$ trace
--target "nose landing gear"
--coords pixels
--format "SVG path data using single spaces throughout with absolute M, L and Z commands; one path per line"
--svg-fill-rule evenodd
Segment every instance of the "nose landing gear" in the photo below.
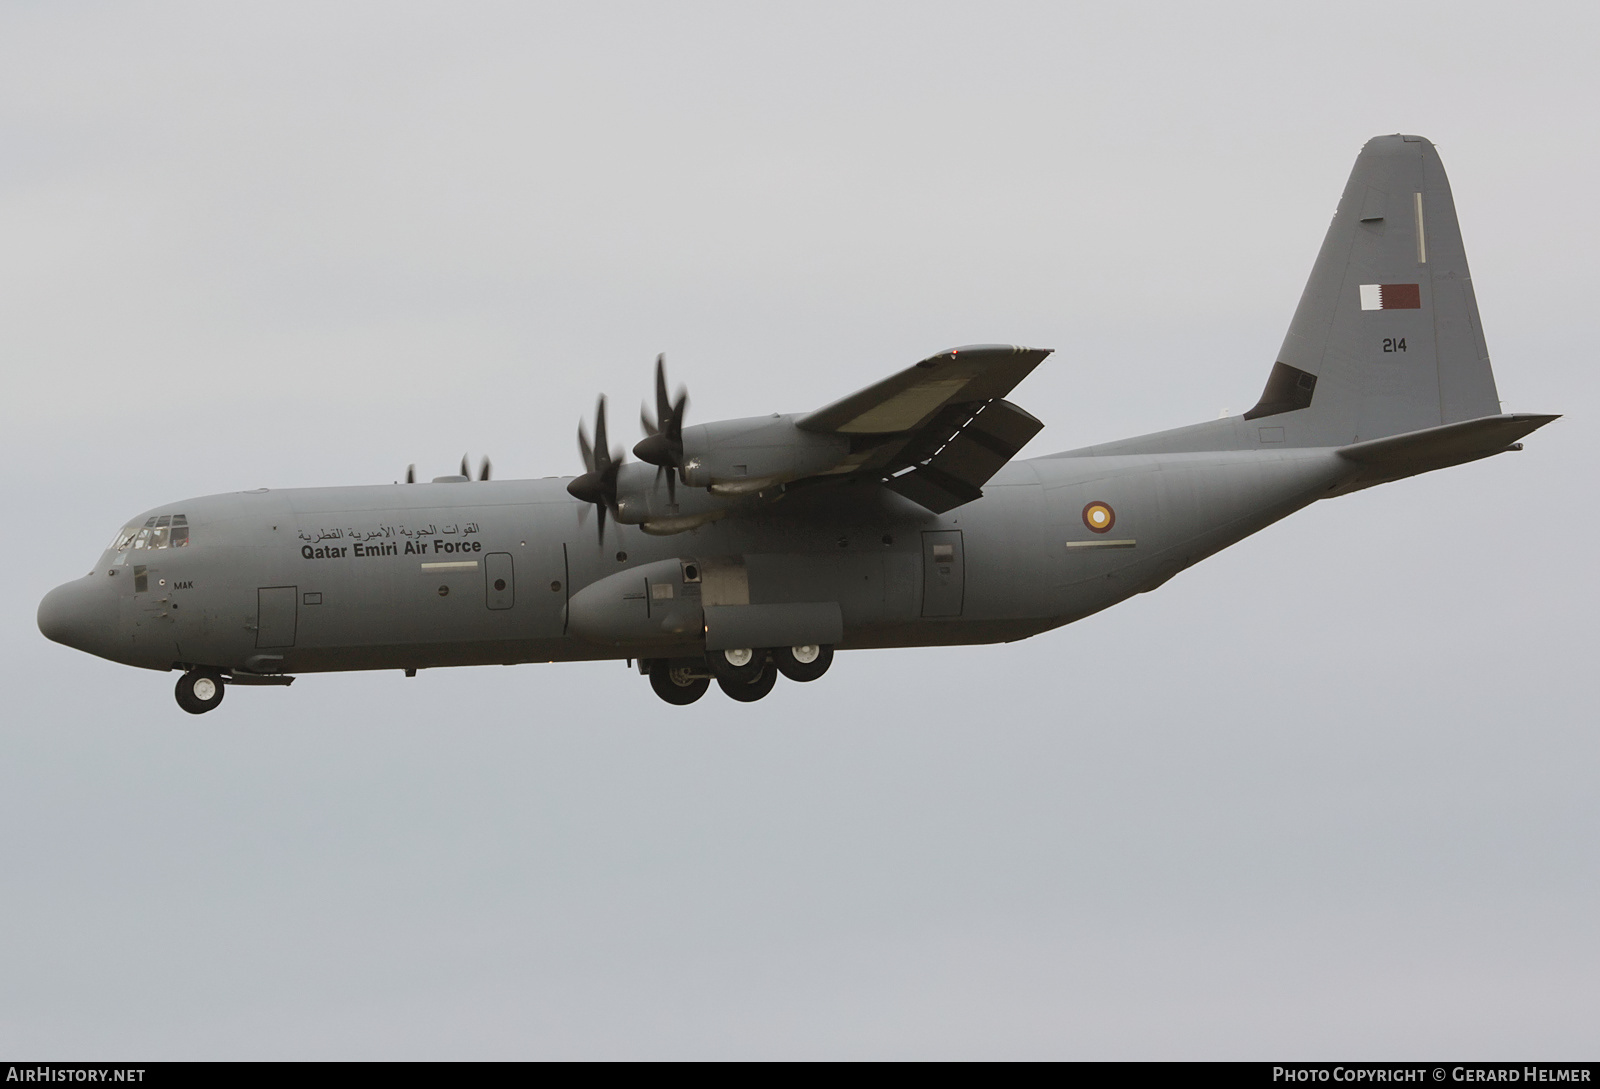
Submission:
M 223 680 L 217 672 L 207 669 L 194 669 L 185 673 L 179 678 L 175 687 L 175 697 L 178 704 L 183 710 L 191 714 L 203 714 L 219 706 L 223 699 L 225 690 Z

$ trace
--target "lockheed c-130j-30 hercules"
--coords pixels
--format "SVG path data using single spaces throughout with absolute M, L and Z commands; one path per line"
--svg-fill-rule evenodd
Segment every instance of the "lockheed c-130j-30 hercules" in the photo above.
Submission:
M 586 472 L 570 480 L 489 481 L 489 470 L 400 485 L 239 492 L 168 504 L 132 519 L 87 576 L 51 590 L 38 609 L 39 627 L 48 638 L 130 666 L 181 671 L 176 700 L 193 714 L 217 707 L 228 685 L 290 684 L 295 673 L 605 659 L 632 660 L 666 702 L 690 704 L 714 681 L 736 701 L 762 699 L 780 676 L 804 682 L 823 675 L 835 650 L 1015 641 L 1080 619 L 1142 591 L 1316 500 L 1501 453 L 1556 416 L 1502 414 L 1447 179 L 1433 144 L 1417 136 L 1378 136 L 1361 150 L 1259 403 L 1238 416 L 1023 461 L 1013 458 L 1043 425 L 1006 397 L 1050 352 L 992 344 L 944 351 L 816 411 L 688 425 L 686 395 L 671 396 L 658 359 L 655 403 L 631 464 L 610 447 L 602 397 L 592 438 L 578 429 Z

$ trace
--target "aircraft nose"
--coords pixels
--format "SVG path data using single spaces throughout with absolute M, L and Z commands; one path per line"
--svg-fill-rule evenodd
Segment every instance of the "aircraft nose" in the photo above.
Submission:
M 86 652 L 98 654 L 114 642 L 117 616 L 116 597 L 109 586 L 104 587 L 91 576 L 56 587 L 43 598 L 36 613 L 40 632 L 51 640 Z

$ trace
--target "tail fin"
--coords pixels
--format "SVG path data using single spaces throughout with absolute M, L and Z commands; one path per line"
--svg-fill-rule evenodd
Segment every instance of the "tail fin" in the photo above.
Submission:
M 1057 457 L 1294 447 L 1339 447 L 1499 414 L 1500 408 L 1449 184 L 1435 147 L 1423 137 L 1395 135 L 1370 139 L 1357 159 L 1259 403 L 1243 415 L 1065 452 Z
M 1339 446 L 1497 414 L 1500 408 L 1449 183 L 1434 145 L 1419 136 L 1391 135 L 1370 139 L 1359 155 L 1259 404 L 1243 416 L 1261 427 L 1260 438 L 1294 446 Z

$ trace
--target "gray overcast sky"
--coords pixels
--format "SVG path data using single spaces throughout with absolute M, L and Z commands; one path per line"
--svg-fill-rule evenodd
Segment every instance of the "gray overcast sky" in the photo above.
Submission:
M 1600 815 L 1594 669 L 1596 181 L 1596 8 L 1577 4 L 952 5 L 278 4 L 9 4 L 0 10 L 0 438 L 13 591 L 0 614 L 0 1053 L 31 1057 L 1594 1057 L 1600 978 Z M 1014 646 L 843 654 L 827 679 L 746 707 L 718 697 L 675 712 L 619 664 L 305 677 L 290 691 L 240 690 L 204 720 L 177 711 L 170 676 L 128 670 L 44 641 L 33 618 L 45 590 L 82 572 L 126 517 L 160 502 L 237 488 L 371 483 L 489 453 L 502 477 L 575 472 L 574 424 L 604 391 L 627 420 L 661 350 L 700 419 L 812 408 L 951 344 L 1003 340 L 1058 348 L 1015 397 L 1047 423 L 1033 454 L 1239 412 L 1257 397 L 1353 159 L 1367 137 L 1396 130 L 1430 136 L 1450 172 L 1505 409 L 1568 413 L 1512 455 L 1320 504 L 1109 613 Z

